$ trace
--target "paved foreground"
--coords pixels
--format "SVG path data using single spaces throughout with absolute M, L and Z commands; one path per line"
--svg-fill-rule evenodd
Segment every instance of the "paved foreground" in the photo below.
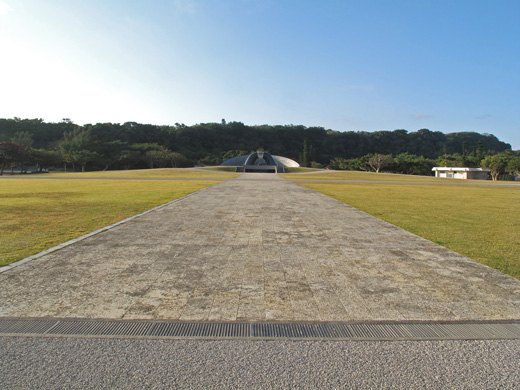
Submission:
M 204 321 L 282 321 L 465 320 L 520 319 L 520 281 L 505 275 L 321 194 L 270 174 L 244 174 L 238 178 L 208 188 L 182 200 L 60 250 L 14 268 L 0 274 L 0 316 L 153 319 Z
M 0 386 L 4 389 L 261 389 L 517 389 L 520 383 L 520 340 L 391 342 L 250 341 L 148 340 L 29 338 L 0 338 Z

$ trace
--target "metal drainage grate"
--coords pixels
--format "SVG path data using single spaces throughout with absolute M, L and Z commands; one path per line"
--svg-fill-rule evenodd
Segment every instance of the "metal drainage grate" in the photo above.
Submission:
M 182 322 L 178 321 L 166 322 L 118 320 L 49 319 L 0 318 L 0 336 L 24 335 L 29 336 L 99 337 L 136 338 L 210 339 L 291 339 L 300 340 L 311 339 L 334 340 L 437 340 L 448 339 L 452 340 L 487 339 L 520 339 L 520 321 L 470 322 L 414 322 L 392 323 L 250 323 L 232 322 L 228 323 L 206 322 Z

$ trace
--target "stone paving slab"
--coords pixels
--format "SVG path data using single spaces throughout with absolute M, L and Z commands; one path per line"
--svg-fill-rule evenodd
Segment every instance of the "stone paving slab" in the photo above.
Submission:
M 199 321 L 325 321 L 480 320 L 520 319 L 520 281 L 405 231 L 326 196 L 271 174 L 252 173 L 214 186 L 170 205 L 0 274 L 0 316 L 33 317 L 156 319 Z

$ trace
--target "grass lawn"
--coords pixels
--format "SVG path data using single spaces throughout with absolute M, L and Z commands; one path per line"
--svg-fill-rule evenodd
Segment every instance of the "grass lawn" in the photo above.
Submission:
M 311 180 L 338 180 L 361 181 L 396 181 L 419 182 L 448 182 L 461 183 L 461 179 L 456 179 L 436 178 L 432 176 L 423 176 L 383 173 L 352 171 L 321 171 L 315 174 L 310 173 L 305 175 L 288 173 L 280 175 L 286 179 Z M 491 181 L 479 180 L 471 180 L 472 183 L 488 183 Z
M 297 183 L 327 195 L 391 223 L 519 279 L 520 274 L 520 187 L 490 186 L 448 185 L 394 184 L 390 183 Z M 361 173 L 363 179 L 357 178 L 352 180 L 364 180 L 365 174 Z M 404 181 L 410 181 L 408 175 Z M 327 174 L 321 174 L 320 179 Z
M 123 170 L 115 171 L 97 171 L 81 173 L 82 172 L 57 172 L 41 174 L 30 174 L 31 177 L 39 176 L 44 177 L 77 177 L 124 178 L 194 178 L 198 179 L 209 178 L 233 178 L 238 176 L 239 174 L 217 170 L 212 171 L 204 169 L 204 172 L 198 170 L 175 168 L 164 168 L 160 169 Z
M 216 184 L 219 181 L 189 180 L 170 181 L 100 180 L 57 180 L 33 179 L 29 180 L 13 178 L 0 180 L 0 266 L 8 264 L 108 225 L 203 188 Z M 172 177 L 173 172 L 165 170 L 154 171 L 132 171 L 123 171 L 127 177 Z M 85 174 L 70 174 L 74 177 L 109 177 L 112 173 L 116 177 L 122 177 L 120 172 L 94 172 Z M 183 172 L 175 172 L 175 177 L 200 177 L 197 172 L 184 171 L 190 175 Z M 221 173 L 216 174 L 208 173 L 206 177 L 223 177 Z M 50 174 L 42 177 L 64 176 L 69 174 Z M 171 176 L 159 176 L 167 174 Z

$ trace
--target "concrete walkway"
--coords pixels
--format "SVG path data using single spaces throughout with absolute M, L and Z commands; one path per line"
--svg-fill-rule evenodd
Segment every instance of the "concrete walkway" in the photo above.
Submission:
M 218 184 L 175 203 L 65 248 L 14 268 L 0 274 L 0 316 L 150 319 L 236 321 L 278 321 L 467 320 L 520 319 L 520 281 L 498 272 L 337 201 L 272 174 L 243 174 L 239 178 Z

